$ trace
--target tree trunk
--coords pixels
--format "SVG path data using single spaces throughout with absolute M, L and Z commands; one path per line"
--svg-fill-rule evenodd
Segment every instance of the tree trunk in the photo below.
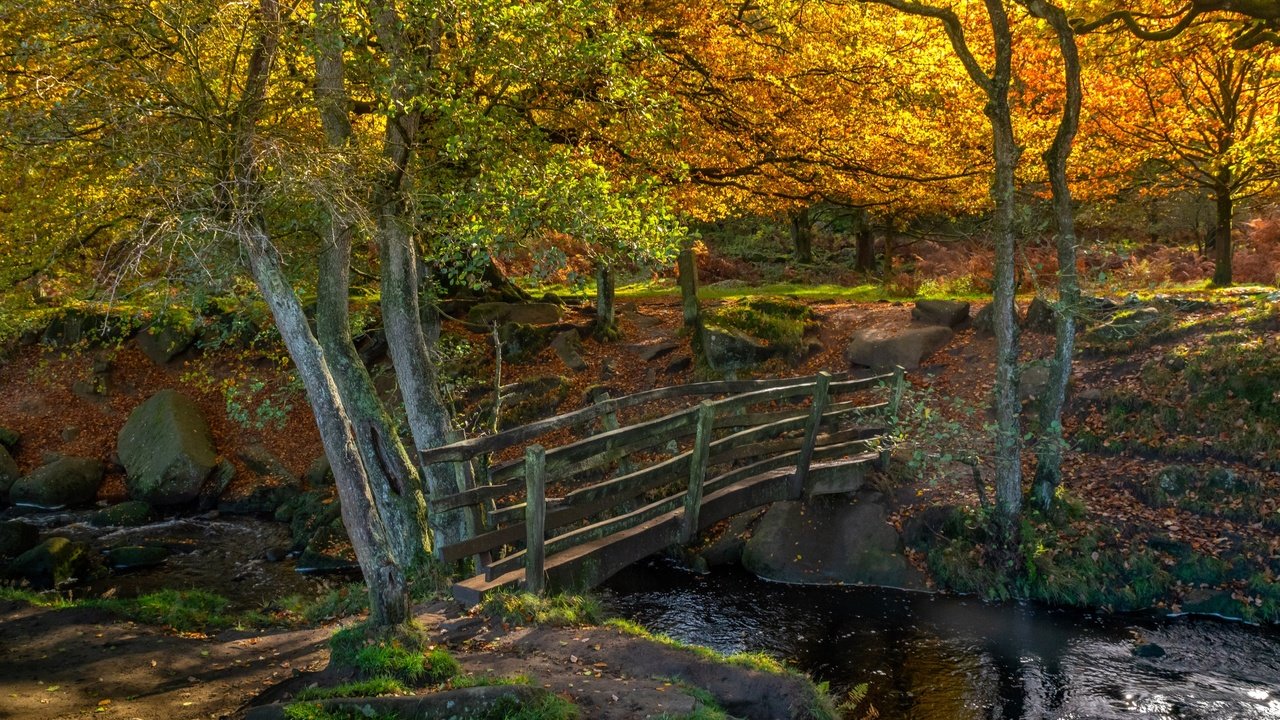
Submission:
M 317 337 L 350 420 L 374 498 L 387 529 L 387 540 L 392 554 L 402 567 L 413 567 L 430 552 L 420 476 L 403 445 L 356 350 L 350 334 L 349 294 L 351 246 L 355 223 L 341 204 L 321 197 L 329 213 L 324 246 L 320 249 L 316 324 Z M 329 146 L 339 152 L 347 150 L 351 134 L 343 74 L 341 22 L 334 0 L 316 0 L 316 100 Z
M 868 273 L 875 272 L 874 235 L 870 223 L 864 218 L 856 230 L 856 270 Z
M 1015 201 L 1015 172 L 1021 151 L 1015 140 L 1008 97 L 1011 79 L 1012 36 L 1001 0 L 985 0 L 995 42 L 996 66 L 987 89 L 988 102 L 985 111 L 992 125 L 995 170 L 991 193 L 994 204 L 995 276 L 993 299 L 993 327 L 997 343 L 995 388 L 996 426 L 995 441 L 995 480 L 997 509 L 1009 529 L 1014 527 L 1012 520 L 1020 514 L 1022 501 L 1021 468 L 1020 406 L 1017 394 L 1017 376 L 1018 354 L 1015 297 L 1016 245 L 1014 223 Z
M 450 425 L 449 413 L 439 394 L 436 369 L 430 356 L 427 338 L 436 332 L 424 328 L 420 306 L 418 264 L 415 242 L 409 230 L 412 225 L 405 197 L 409 180 L 408 172 L 421 120 L 417 110 L 407 110 L 389 115 L 384 123 L 383 146 L 384 169 L 375 182 L 374 202 L 381 270 L 382 311 L 388 346 L 416 449 L 420 451 L 446 444 Z M 408 51 L 400 35 L 400 19 L 392 2 L 377 7 L 373 18 L 380 47 L 391 64 L 391 76 L 395 79 L 400 61 Z M 464 538 L 466 520 L 460 510 L 428 517 L 438 545 L 451 544 Z M 459 489 L 456 471 L 448 464 L 436 464 L 423 470 L 431 497 L 456 493 Z M 412 90 L 397 81 L 389 91 L 391 107 L 412 108 Z M 405 511 L 426 513 L 425 503 L 419 502 L 420 489 L 414 488 L 401 498 L 410 504 Z M 433 52 L 435 43 L 428 39 L 424 52 Z
M 607 264 L 602 262 L 597 265 L 596 272 L 596 316 L 594 334 L 599 340 L 614 340 L 620 337 L 615 314 L 615 280 L 611 267 Z
M 1234 208 L 1231 190 L 1232 171 L 1228 168 L 1224 168 L 1218 172 L 1217 181 L 1213 189 L 1216 208 L 1216 231 L 1214 243 L 1215 268 L 1213 278 L 1213 285 L 1226 286 L 1233 282 L 1232 265 L 1233 256 L 1232 231 Z
M 235 196 L 227 210 L 229 231 L 243 248 L 256 282 L 273 315 L 274 322 L 304 384 L 335 479 L 342 517 L 370 593 L 371 625 L 397 625 L 408 621 L 408 590 L 403 571 L 388 550 L 385 528 L 373 500 L 368 479 L 342 400 L 321 349 L 310 328 L 298 298 L 280 266 L 280 255 L 267 234 L 262 216 L 263 192 L 259 178 L 256 126 L 265 102 L 279 35 L 280 13 L 276 0 L 260 0 L 261 36 L 248 64 L 242 102 L 237 110 L 231 169 L 225 185 Z
M 790 214 L 790 224 L 791 238 L 794 246 L 796 260 L 800 263 L 809 263 L 813 261 L 812 249 L 813 231 L 808 208 L 802 208 Z
M 696 259 L 691 245 L 687 242 L 678 255 L 678 277 L 682 300 L 683 324 L 685 331 L 689 334 L 692 353 L 697 366 L 704 369 L 709 367 L 705 346 L 705 339 L 699 301 L 697 296 L 698 286 Z
M 1077 239 L 1074 223 L 1074 211 L 1067 172 L 1067 165 L 1078 128 L 1082 95 L 1080 62 L 1074 33 L 1064 12 L 1047 0 L 1030 0 L 1027 4 L 1033 14 L 1047 20 L 1055 32 L 1063 60 L 1066 93 L 1063 111 L 1054 141 L 1043 156 L 1051 185 L 1055 218 L 1057 226 L 1058 294 L 1055 353 L 1040 410 L 1040 430 L 1032 502 L 1045 511 L 1051 507 L 1060 481 L 1064 444 L 1061 419 L 1071 374 L 1080 290 L 1077 269 Z

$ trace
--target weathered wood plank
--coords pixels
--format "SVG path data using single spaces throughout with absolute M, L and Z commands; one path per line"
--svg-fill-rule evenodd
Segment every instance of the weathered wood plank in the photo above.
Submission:
M 535 444 L 526 449 L 525 456 L 527 502 L 525 515 L 526 535 L 525 571 L 524 584 L 526 591 L 535 594 L 542 594 L 545 584 L 544 572 L 545 562 L 545 526 L 546 508 L 544 496 L 546 479 L 545 468 L 546 450 L 540 445 Z
M 473 438 L 435 448 L 418 450 L 423 465 L 445 461 L 468 460 L 481 454 L 498 451 L 528 442 L 542 435 L 562 428 L 589 421 L 620 410 L 668 399 L 749 392 L 815 381 L 816 376 L 757 380 L 715 381 L 658 388 L 622 397 L 490 435 Z M 837 377 L 848 377 L 846 372 Z
M 813 455 L 815 445 L 829 398 L 830 374 L 820 373 L 819 378 L 814 388 L 811 411 L 805 434 L 805 440 L 801 448 L 796 470 L 792 478 L 793 486 L 790 491 L 797 496 L 803 489 Z
M 696 533 L 698 526 L 698 516 L 703 493 L 703 485 L 706 475 L 716 411 L 714 402 L 703 400 L 698 409 L 695 442 L 692 453 L 686 494 L 684 500 L 684 540 L 688 543 Z

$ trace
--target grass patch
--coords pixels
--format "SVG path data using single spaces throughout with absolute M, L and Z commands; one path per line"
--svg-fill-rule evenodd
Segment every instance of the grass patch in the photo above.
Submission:
M 512 625 L 530 624 L 563 627 L 597 625 L 604 621 L 605 612 L 598 599 L 590 595 L 577 595 L 559 594 L 542 597 L 527 593 L 496 593 L 487 596 L 481 606 L 482 612 Z
M 355 708 L 327 709 L 319 704 L 302 702 L 289 705 L 285 709 L 285 717 L 289 720 L 402 720 L 399 716 L 393 713 L 366 712 L 367 708 Z
M 453 688 L 485 687 L 494 686 L 530 686 L 534 683 L 528 675 L 520 674 L 505 676 L 484 675 L 461 675 L 454 678 L 450 683 Z
M 763 653 L 757 652 L 738 653 L 727 655 L 706 647 L 682 642 L 668 636 L 652 633 L 637 623 L 628 620 L 614 618 L 603 624 L 626 634 L 642 638 L 666 646 L 691 652 L 703 659 L 714 662 L 761 672 L 786 675 L 803 675 L 797 671 L 789 668 L 779 661 Z
M 347 683 L 331 687 L 316 687 L 304 689 L 294 697 L 299 702 L 339 698 L 368 697 L 375 697 L 385 695 L 399 695 L 408 694 L 408 689 L 398 680 L 385 677 Z
M 57 609 L 64 608 L 94 608 L 106 610 L 131 620 L 148 624 L 166 626 L 180 632 L 205 632 L 230 628 L 259 628 L 280 625 L 271 618 L 256 612 L 229 612 L 230 601 L 218 595 L 198 590 L 163 590 L 130 599 L 108 598 L 71 599 L 55 593 L 39 593 L 19 588 L 0 588 L 0 599 L 21 601 L 37 606 Z
M 337 664 L 356 668 L 361 675 L 368 679 L 389 678 L 413 685 L 438 685 L 449 681 L 461 674 L 461 666 L 446 649 L 428 647 L 416 628 L 392 630 L 390 635 L 372 637 L 363 623 L 336 631 L 330 640 L 331 660 Z
M 492 705 L 490 711 L 476 720 L 575 720 L 580 717 L 579 709 L 572 702 L 553 694 L 548 693 L 539 700 L 530 704 L 526 704 L 513 697 L 500 698 Z

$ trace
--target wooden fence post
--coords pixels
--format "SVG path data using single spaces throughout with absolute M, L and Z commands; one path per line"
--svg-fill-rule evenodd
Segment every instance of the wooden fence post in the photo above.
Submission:
M 526 448 L 525 455 L 526 504 L 525 511 L 526 536 L 525 575 L 525 588 L 529 593 L 541 595 L 545 588 L 545 524 L 546 514 L 545 491 L 545 449 L 540 445 L 535 444 Z
M 905 369 L 901 366 L 895 366 L 888 408 L 888 420 L 883 441 L 887 442 L 897 429 L 900 407 L 905 387 Z M 887 473 L 889 467 L 891 452 L 891 448 L 887 446 L 882 447 L 879 460 L 880 470 Z
M 620 429 L 620 424 L 617 413 L 616 404 L 612 403 L 612 399 L 609 393 L 605 392 L 600 394 L 596 400 L 596 405 L 603 405 L 608 404 L 608 410 L 601 418 L 601 422 L 605 432 L 614 431 Z M 634 468 L 628 456 L 624 456 L 619 459 L 618 470 L 623 475 L 630 474 Z
M 831 374 L 825 371 L 819 373 L 814 386 L 810 416 L 806 429 L 806 435 L 792 480 L 789 495 L 795 499 L 803 494 L 824 412 L 829 404 L 829 389 Z
M 711 442 L 715 417 L 715 405 L 712 401 L 704 400 L 698 406 L 695 443 L 691 453 L 689 481 L 684 503 L 684 519 L 683 538 L 685 542 L 691 541 L 697 534 L 704 482 L 709 458 L 709 446 Z

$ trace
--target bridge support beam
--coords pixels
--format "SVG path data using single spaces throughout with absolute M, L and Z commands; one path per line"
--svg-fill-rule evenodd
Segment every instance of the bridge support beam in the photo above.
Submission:
M 545 465 L 546 457 L 545 449 L 540 445 L 535 444 L 526 448 L 525 455 L 526 504 L 525 511 L 526 534 L 525 575 L 525 588 L 528 592 L 539 595 L 543 593 L 545 586 L 545 526 L 546 510 L 545 495 L 546 473 Z
M 699 528 L 699 515 L 702 503 L 703 489 L 708 463 L 710 446 L 715 420 L 715 403 L 705 399 L 699 405 L 697 414 L 694 447 L 691 454 L 688 488 L 684 500 L 684 520 L 682 536 L 685 543 L 689 542 L 697 535 Z

